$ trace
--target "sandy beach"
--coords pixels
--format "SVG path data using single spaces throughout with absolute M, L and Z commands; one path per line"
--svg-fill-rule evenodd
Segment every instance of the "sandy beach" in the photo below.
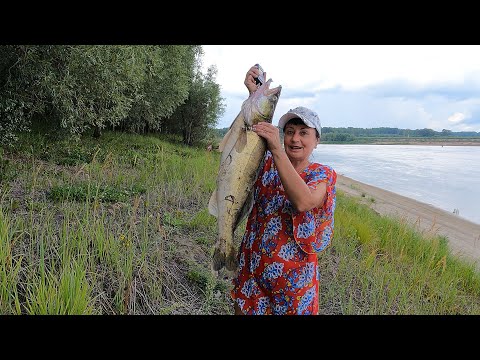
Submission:
M 402 196 L 389 191 L 365 184 L 342 175 L 338 175 L 337 180 L 337 189 L 348 195 L 359 198 L 364 203 L 381 215 L 387 215 L 397 217 L 406 221 L 423 233 L 446 235 L 453 254 L 466 259 L 474 261 L 480 270 L 480 225 L 464 219 L 457 215 L 407 197 Z

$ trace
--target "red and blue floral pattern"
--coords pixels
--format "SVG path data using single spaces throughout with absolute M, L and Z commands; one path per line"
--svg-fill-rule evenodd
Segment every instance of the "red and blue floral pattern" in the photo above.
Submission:
M 322 182 L 327 182 L 327 195 L 322 207 L 303 212 L 296 211 L 288 199 L 282 185 L 270 151 L 267 151 L 263 161 L 263 167 L 255 184 L 254 193 L 255 203 L 248 218 L 239 253 L 239 268 L 237 277 L 233 281 L 232 297 L 244 314 L 318 314 L 319 273 L 317 255 L 331 243 L 334 231 L 334 214 L 336 198 L 336 173 L 331 167 L 312 162 L 300 175 L 309 187 L 313 189 Z

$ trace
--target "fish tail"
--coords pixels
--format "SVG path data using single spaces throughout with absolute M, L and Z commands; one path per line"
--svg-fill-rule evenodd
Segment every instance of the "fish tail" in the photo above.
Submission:
M 216 244 L 213 256 L 213 268 L 216 272 L 223 268 L 226 264 L 226 240 L 220 237 Z
M 238 260 L 236 248 L 235 248 L 232 243 L 228 250 L 227 248 L 226 259 L 226 265 L 225 263 L 226 268 L 230 271 L 236 271 L 238 267 Z
M 225 267 L 230 271 L 235 271 L 238 266 L 237 252 L 232 240 L 221 237 L 216 244 L 213 256 L 213 270 L 218 271 L 224 267 Z

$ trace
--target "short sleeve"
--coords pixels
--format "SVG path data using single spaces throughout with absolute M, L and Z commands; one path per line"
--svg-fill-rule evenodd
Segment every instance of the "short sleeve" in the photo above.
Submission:
M 297 243 L 303 251 L 309 254 L 318 253 L 324 250 L 331 242 L 334 231 L 334 213 L 336 201 L 336 172 L 329 166 L 317 164 L 313 164 L 313 168 L 309 170 L 306 176 L 305 181 L 309 188 L 315 189 L 320 183 L 324 182 L 327 184 L 326 197 L 322 207 L 316 208 L 303 212 L 292 211 L 293 229 L 294 237 Z

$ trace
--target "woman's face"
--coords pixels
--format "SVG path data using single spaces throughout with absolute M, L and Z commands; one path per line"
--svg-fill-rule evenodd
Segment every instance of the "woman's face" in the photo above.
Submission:
M 284 130 L 284 147 L 288 157 L 292 161 L 296 161 L 300 162 L 308 158 L 311 154 L 313 150 L 318 143 L 316 135 L 316 129 L 308 127 L 304 124 L 295 125 L 293 124 L 287 123 Z

